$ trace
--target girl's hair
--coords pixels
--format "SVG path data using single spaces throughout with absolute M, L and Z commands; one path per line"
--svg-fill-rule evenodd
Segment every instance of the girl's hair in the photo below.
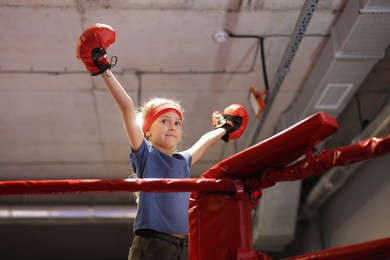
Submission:
M 137 192 L 130 192 L 129 198 L 131 199 L 129 200 L 134 200 L 138 205 L 139 195 L 139 191 L 135 191 Z M 137 178 L 136 173 L 133 173 L 135 172 L 131 170 L 129 174 L 129 177 L 127 177 L 131 179 L 135 179 Z
M 171 103 L 179 107 L 182 114 L 183 114 L 184 110 L 179 101 L 169 98 L 164 97 L 160 98 L 152 98 L 147 101 L 142 105 L 140 109 L 140 113 L 142 118 L 142 120 L 144 120 L 146 116 L 152 109 L 161 104 L 166 103 Z

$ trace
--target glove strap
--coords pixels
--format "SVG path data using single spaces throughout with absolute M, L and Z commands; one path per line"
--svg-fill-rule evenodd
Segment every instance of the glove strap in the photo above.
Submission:
M 241 127 L 242 121 L 242 117 L 238 116 L 230 115 L 224 115 L 224 120 L 225 118 L 226 123 L 221 126 L 223 128 L 226 130 L 226 134 L 221 138 L 223 141 L 228 142 L 230 138 L 229 139 L 229 135 L 237 130 Z M 231 123 L 228 123 L 229 122 Z
M 229 140 L 229 129 L 233 127 L 230 125 L 228 125 L 230 124 L 226 122 L 216 127 L 215 128 L 215 129 L 222 128 L 226 130 L 226 132 L 221 138 L 223 141 L 228 142 Z
M 240 128 L 242 124 L 242 117 L 238 116 L 230 115 L 225 115 L 224 117 L 226 121 L 231 122 L 233 126 L 228 128 L 227 131 L 228 133 L 232 133 Z
M 105 55 L 106 55 L 106 50 L 102 48 L 96 48 L 91 51 L 92 56 L 92 59 L 94 64 L 99 70 L 98 72 L 90 74 L 93 76 L 95 76 L 103 73 L 108 69 L 110 69 L 116 65 L 118 57 L 116 56 L 111 57 L 111 62 L 110 64 L 107 60 L 106 63 L 99 61 L 99 59 Z

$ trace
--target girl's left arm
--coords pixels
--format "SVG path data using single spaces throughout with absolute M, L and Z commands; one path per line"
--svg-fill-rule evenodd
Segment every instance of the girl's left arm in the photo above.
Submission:
M 225 135 L 226 131 L 224 128 L 218 128 L 204 134 L 191 148 L 190 148 L 186 151 L 189 151 L 192 156 L 192 163 L 191 165 L 195 164 L 203 155 L 208 149 L 218 141 Z

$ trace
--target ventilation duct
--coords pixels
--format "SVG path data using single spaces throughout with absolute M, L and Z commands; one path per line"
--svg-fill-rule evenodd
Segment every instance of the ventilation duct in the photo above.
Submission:
M 331 30 L 331 35 L 303 87 L 299 96 L 290 109 L 283 116 L 284 125 L 288 126 L 318 111 L 323 111 L 337 118 L 379 59 L 384 58 L 384 52 L 390 42 L 390 35 L 389 31 L 390 21 L 390 1 L 349 1 L 348 2 L 336 25 Z

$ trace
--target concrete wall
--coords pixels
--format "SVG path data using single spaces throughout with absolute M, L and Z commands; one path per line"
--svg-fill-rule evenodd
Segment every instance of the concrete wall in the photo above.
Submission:
M 321 210 L 322 216 L 323 238 L 324 246 L 328 248 L 363 242 L 376 239 L 390 236 L 390 155 L 386 155 L 369 161 L 362 166 L 358 170 L 345 186 L 336 193 L 324 206 Z
M 296 226 L 295 237 L 294 241 L 287 245 L 283 252 L 266 252 L 274 259 L 280 259 L 288 257 L 300 255 L 325 249 L 365 242 L 382 238 L 390 237 L 390 154 L 368 161 L 360 167 L 344 186 L 335 193 L 322 207 L 314 217 L 309 220 L 299 221 Z

